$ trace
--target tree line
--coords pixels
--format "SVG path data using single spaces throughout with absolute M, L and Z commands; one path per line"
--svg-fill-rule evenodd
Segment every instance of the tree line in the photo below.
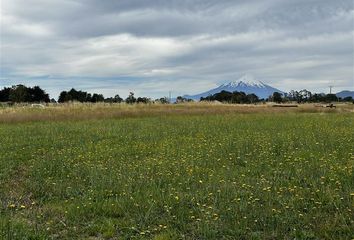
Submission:
M 293 90 L 288 93 L 281 95 L 281 101 L 283 102 L 294 101 L 298 103 L 304 103 L 311 102 L 309 103 L 328 102 L 333 102 L 337 101 L 342 102 L 353 102 L 353 98 L 350 96 L 343 98 L 337 97 L 336 94 L 325 94 L 313 93 L 305 89 L 298 91 Z
M 38 86 L 31 87 L 27 87 L 23 85 L 18 85 L 10 87 L 5 87 L 1 90 L 0 91 L 0 102 L 13 102 L 17 103 L 24 102 L 50 102 L 49 95 L 42 89 Z
M 71 90 L 67 91 L 63 91 L 59 94 L 58 101 L 60 103 L 70 102 L 75 101 L 85 103 L 95 103 L 99 102 L 114 103 L 118 103 L 125 102 L 129 104 L 138 103 L 150 103 L 154 101 L 147 97 L 135 97 L 135 93 L 130 92 L 129 96 L 125 99 L 121 98 L 118 94 L 113 97 L 106 98 L 101 94 L 94 93 L 90 93 L 72 88 Z M 38 86 L 30 87 L 21 84 L 19 85 L 15 85 L 11 87 L 5 87 L 0 90 L 0 102 L 25 103 L 23 102 L 32 103 L 39 103 L 58 102 L 54 99 L 50 99 L 48 94 L 43 89 Z M 154 102 L 168 103 L 171 101 L 166 97 L 162 97 L 164 98 L 155 99 Z
M 224 90 L 220 92 L 206 97 L 202 97 L 201 96 L 200 101 L 218 101 L 223 102 L 244 104 L 251 103 L 256 103 L 260 101 L 260 99 L 254 94 L 246 94 L 243 92 L 234 91 L 236 92 L 229 92 Z
M 259 99 L 257 95 L 253 94 L 248 94 L 236 91 L 234 92 L 223 91 L 209 96 L 200 98 L 200 101 L 216 101 L 243 104 L 249 104 L 261 102 L 271 101 L 279 103 L 286 102 L 308 103 L 341 101 L 346 102 L 353 102 L 353 97 L 339 98 L 334 94 L 324 94 L 312 93 L 305 89 L 304 90 L 298 91 L 293 90 L 288 93 L 283 93 L 275 92 L 266 99 Z M 121 98 L 118 94 L 113 97 L 105 98 L 102 94 L 92 93 L 94 94 L 72 88 L 70 91 L 62 91 L 59 95 L 58 102 L 62 103 L 74 101 L 81 102 L 89 102 L 94 103 L 98 102 L 117 103 L 125 102 L 129 104 L 158 102 L 163 103 L 170 103 L 170 99 L 166 97 L 153 100 L 147 97 L 136 97 L 134 93 L 131 91 L 126 99 Z M 31 103 L 38 102 L 42 102 L 46 103 L 51 102 L 56 102 L 56 99 L 50 99 L 46 91 L 38 86 L 30 87 L 21 84 L 19 85 L 15 85 L 11 87 L 5 87 L 0 90 L 0 102 L 11 102 L 16 103 L 27 102 Z M 175 99 L 177 103 L 194 101 L 192 100 L 179 96 Z
M 243 92 L 237 92 L 239 91 L 232 92 L 224 91 L 224 90 L 218 93 L 205 97 L 201 97 L 199 101 L 217 101 L 231 103 L 237 103 L 246 104 L 262 102 L 267 102 L 269 101 L 279 103 L 293 102 L 302 103 L 309 103 L 332 102 L 353 102 L 353 98 L 351 96 L 343 98 L 339 98 L 334 94 L 324 94 L 312 93 L 305 89 L 304 90 L 298 91 L 293 90 L 288 93 L 283 93 L 275 92 L 266 99 L 260 99 L 254 94 L 247 94 Z

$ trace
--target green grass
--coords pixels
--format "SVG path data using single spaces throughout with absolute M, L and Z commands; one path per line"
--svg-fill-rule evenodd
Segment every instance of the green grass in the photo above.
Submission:
M 353 164 L 354 160 L 354 115 L 350 113 L 289 113 L 269 114 L 255 113 L 251 114 L 238 114 L 191 116 L 157 116 L 130 118 L 56 122 L 2 123 L 0 129 L 0 238 L 9 239 L 189 239 L 352 239 L 354 230 L 353 208 L 354 192 Z

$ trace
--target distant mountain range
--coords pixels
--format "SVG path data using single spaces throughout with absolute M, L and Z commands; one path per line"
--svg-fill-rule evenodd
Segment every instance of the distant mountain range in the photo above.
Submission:
M 349 97 L 351 96 L 354 100 L 354 91 L 350 91 L 344 90 L 346 91 L 343 91 L 336 93 L 336 96 L 342 98 Z
M 243 75 L 243 76 L 238 79 L 238 80 L 223 84 L 218 87 L 202 93 L 194 95 L 186 95 L 183 97 L 190 99 L 196 100 L 199 101 L 201 97 L 206 97 L 220 92 L 224 90 L 225 91 L 232 92 L 236 91 L 241 92 L 248 94 L 254 93 L 256 95 L 261 99 L 265 99 L 267 98 L 275 92 L 284 93 L 284 92 L 276 88 L 270 86 L 266 84 L 261 81 L 255 79 L 253 76 L 249 75 Z

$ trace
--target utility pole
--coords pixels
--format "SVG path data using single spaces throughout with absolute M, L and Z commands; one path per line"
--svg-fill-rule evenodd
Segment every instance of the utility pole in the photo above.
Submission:
M 329 86 L 330 90 L 330 94 L 332 94 L 332 88 L 335 86 Z
M 172 97 L 172 92 L 170 90 L 169 92 L 169 102 L 171 103 L 172 98 L 171 95 Z

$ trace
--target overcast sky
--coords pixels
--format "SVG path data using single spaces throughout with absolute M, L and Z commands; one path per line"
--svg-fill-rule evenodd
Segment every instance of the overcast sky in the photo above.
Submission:
M 39 85 L 56 98 L 61 90 L 67 90 L 73 87 L 92 92 L 103 93 L 106 97 L 118 94 L 125 97 L 130 90 L 141 96 L 160 97 L 168 95 L 168 91 L 172 91 L 173 95 L 192 94 L 208 90 L 222 83 L 234 80 L 246 73 L 252 75 L 270 85 L 285 91 L 304 88 L 318 92 L 328 92 L 328 85 L 334 85 L 335 92 L 345 89 L 354 90 L 354 1 L 350 0 L 148 0 L 1 0 L 1 66 L 0 87 L 21 83 L 32 86 Z

